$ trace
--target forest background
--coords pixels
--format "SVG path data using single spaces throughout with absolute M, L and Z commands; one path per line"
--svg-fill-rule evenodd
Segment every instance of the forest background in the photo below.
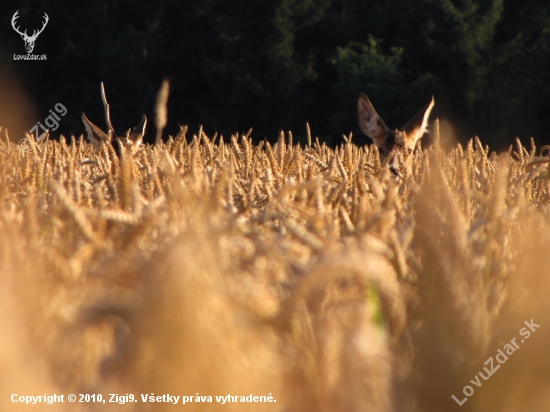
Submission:
M 550 5 L 538 0 L 294 0 L 108 1 L 70 2 L 65 0 L 7 1 L 0 8 L 0 125 L 9 128 L 13 139 L 46 117 L 58 102 L 69 110 L 54 135 L 80 135 L 84 130 L 80 119 L 82 111 L 99 126 L 104 126 L 99 82 L 105 82 L 114 126 L 119 134 L 139 121 L 143 112 L 153 119 L 156 93 L 164 77 L 170 80 L 171 92 L 168 107 L 168 133 L 176 134 L 181 123 L 195 130 L 202 126 L 208 135 L 218 132 L 228 138 L 233 132 L 244 132 L 252 127 L 254 140 L 275 140 L 280 130 L 292 130 L 296 139 L 303 140 L 307 121 L 314 134 L 333 146 L 352 130 L 357 144 L 368 142 L 357 127 L 356 102 L 358 93 L 365 92 L 390 127 L 400 127 L 435 94 L 436 106 L 433 112 L 461 142 L 476 134 L 494 150 L 505 149 L 517 136 L 526 142 L 531 135 L 539 145 L 550 142 Z M 10 24 L 15 11 L 19 11 L 18 25 L 29 34 L 42 26 L 44 12 L 49 15 L 49 23 L 37 39 L 33 54 L 48 56 L 46 61 L 14 60 L 14 55 L 26 54 L 23 41 Z M 145 140 L 153 141 L 155 130 L 150 126 Z

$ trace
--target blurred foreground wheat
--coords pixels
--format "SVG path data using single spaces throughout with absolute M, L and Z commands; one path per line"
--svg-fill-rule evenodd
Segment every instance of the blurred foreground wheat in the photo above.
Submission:
M 318 142 L 300 147 L 282 133 L 277 143 L 253 145 L 249 135 L 233 136 L 228 143 L 201 133 L 187 137 L 183 128 L 179 135 L 155 147 L 145 147 L 133 154 L 104 145 L 97 151 L 82 139 L 32 142 L 21 148 L 5 139 L 0 144 L 0 325 L 0 410 L 45 410 L 46 406 L 11 403 L 10 394 L 78 393 L 133 394 L 141 401 L 129 404 L 48 404 L 49 411 L 253 410 L 258 411 L 548 411 L 550 407 L 550 299 L 550 162 L 546 153 L 518 145 L 502 155 L 493 154 L 476 139 L 445 153 L 438 145 L 414 153 L 412 173 L 403 167 L 403 180 L 397 181 L 380 162 L 375 148 L 346 143 L 333 150 Z M 542 327 L 460 407 L 451 397 L 464 398 L 462 390 L 483 369 L 485 360 L 518 334 L 524 321 L 532 319 Z M 142 403 L 139 394 L 213 396 L 213 402 L 179 405 Z M 277 403 L 215 403 L 215 395 L 273 395 Z

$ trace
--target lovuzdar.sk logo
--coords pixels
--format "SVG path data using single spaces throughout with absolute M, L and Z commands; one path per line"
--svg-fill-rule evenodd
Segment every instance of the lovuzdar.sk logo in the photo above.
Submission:
M 17 19 L 19 18 L 18 9 L 14 14 L 11 21 L 12 26 L 15 31 L 21 36 L 25 43 L 26 55 L 20 55 L 14 54 L 14 60 L 47 60 L 46 54 L 38 55 L 32 54 L 36 41 L 38 37 L 42 32 L 45 28 L 49 20 L 49 16 L 45 12 L 43 17 L 44 19 L 42 27 L 38 30 L 34 28 L 32 36 L 27 34 L 27 28 L 22 32 L 17 24 Z

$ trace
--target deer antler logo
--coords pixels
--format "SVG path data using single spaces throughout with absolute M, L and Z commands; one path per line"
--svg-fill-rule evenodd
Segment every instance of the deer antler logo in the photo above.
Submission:
M 16 27 L 16 21 L 19 16 L 17 10 L 13 16 L 11 22 L 13 29 L 19 34 L 20 34 L 25 43 L 25 47 L 28 54 L 31 54 L 34 48 L 36 39 L 46 26 L 49 20 L 48 14 L 44 13 L 45 20 L 41 29 L 39 30 L 34 30 L 33 35 L 29 37 L 26 33 L 26 29 L 24 32 L 19 31 L 19 27 Z

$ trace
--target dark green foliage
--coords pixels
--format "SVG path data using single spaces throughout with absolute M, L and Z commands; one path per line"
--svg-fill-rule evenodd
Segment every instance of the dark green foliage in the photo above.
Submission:
M 167 132 L 175 134 L 179 124 L 189 124 L 193 131 L 201 125 L 209 132 L 217 131 L 226 135 L 253 127 L 255 138 L 275 139 L 280 129 L 293 130 L 297 139 L 304 139 L 306 120 L 311 124 L 312 132 L 328 142 L 339 143 L 342 134 L 352 132 L 366 143 L 356 125 L 356 95 L 366 92 L 390 127 L 398 127 L 435 94 L 435 116 L 452 121 L 463 140 L 475 133 L 496 148 L 506 147 L 514 138 L 535 136 L 542 144 L 550 131 L 550 97 L 548 52 L 550 48 L 550 6 L 536 0 L 405 0 L 383 1 L 319 0 L 229 0 L 133 2 L 123 0 L 74 3 L 62 0 L 21 1 L 1 6 L 0 82 L 18 80 L 36 103 L 37 117 L 29 126 L 44 118 L 57 101 L 69 108 L 58 132 L 77 135 L 84 131 L 79 118 L 83 110 L 100 125 L 103 115 L 98 83 L 105 81 L 114 126 L 119 133 L 135 124 L 144 112 L 152 120 L 156 92 L 163 78 L 172 81 Z M 50 15 L 49 25 L 36 42 L 35 54 L 47 54 L 47 62 L 14 61 L 12 55 L 25 53 L 21 37 L 10 28 L 11 16 L 18 9 L 22 27 L 39 27 L 43 11 Z M 9 125 L 9 119 L 1 118 L 2 125 Z

